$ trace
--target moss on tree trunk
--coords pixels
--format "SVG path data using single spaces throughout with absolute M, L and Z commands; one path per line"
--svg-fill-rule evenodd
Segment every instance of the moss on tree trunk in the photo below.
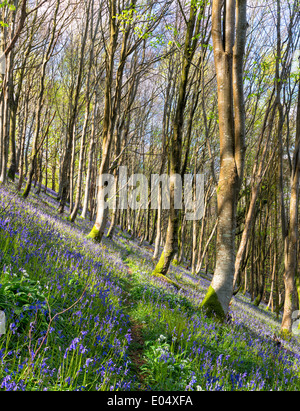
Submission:
M 226 318 L 224 311 L 216 293 L 212 286 L 210 286 L 205 298 L 200 306 L 208 317 L 217 319 L 219 321 L 224 322 Z

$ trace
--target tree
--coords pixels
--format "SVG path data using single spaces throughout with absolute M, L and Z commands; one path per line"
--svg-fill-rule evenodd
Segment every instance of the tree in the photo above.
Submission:
M 219 320 L 224 320 L 227 314 L 233 291 L 233 285 L 235 258 L 235 246 L 236 220 L 238 196 L 243 177 L 245 153 L 245 114 L 243 84 L 243 65 L 246 41 L 247 19 L 246 9 L 247 5 L 247 0 L 214 0 L 212 11 L 212 34 L 218 86 L 219 127 L 220 137 L 220 174 L 217 192 L 218 202 L 218 226 L 216 266 L 214 276 L 210 287 L 202 304 L 203 309 L 210 315 L 215 315 Z
M 172 126 L 173 130 L 171 140 L 170 165 L 170 207 L 167 234 L 165 246 L 158 263 L 155 268 L 153 275 L 158 276 L 166 276 L 172 261 L 178 249 L 178 235 L 180 214 L 178 209 L 176 209 L 175 199 L 177 187 L 177 176 L 182 174 L 182 160 L 183 138 L 184 114 L 187 102 L 187 90 L 190 70 L 192 66 L 193 57 L 194 57 L 199 39 L 200 25 L 204 10 L 206 6 L 206 2 L 201 2 L 200 7 L 196 1 L 192 0 L 190 4 L 190 13 L 189 18 L 186 22 L 186 29 L 185 42 L 182 54 L 182 65 L 176 109 Z
M 39 141 L 41 126 L 41 121 L 45 88 L 46 71 L 47 65 L 50 59 L 57 40 L 56 34 L 57 26 L 57 21 L 59 10 L 60 4 L 59 0 L 57 1 L 52 24 L 52 28 L 49 32 L 49 41 L 43 55 L 43 60 L 42 64 L 40 81 L 39 86 L 39 90 L 36 108 L 36 120 L 34 137 L 33 142 L 30 165 L 27 182 L 25 189 L 23 193 L 23 198 L 27 198 L 29 194 L 31 189 L 32 181 L 36 167 L 37 157 L 41 148 L 44 138 Z
M 73 185 L 72 173 L 71 172 L 72 153 L 75 149 L 75 129 L 79 106 L 80 92 L 81 92 L 84 69 L 85 55 L 89 30 L 91 6 L 91 0 L 85 2 L 85 19 L 80 39 L 81 40 L 78 66 L 78 70 L 75 87 L 71 92 L 70 99 L 70 110 L 67 128 L 67 135 L 61 173 L 61 188 L 59 209 L 59 213 L 63 214 L 67 200 L 69 184 Z M 70 196 L 70 205 L 72 205 L 73 193 L 71 189 Z M 68 177 L 69 171 L 71 176 L 69 182 Z M 88 117 L 86 119 L 88 122 Z M 83 134 L 84 138 L 85 134 Z M 74 217 L 76 217 L 74 213 Z
M 105 195 L 106 187 L 107 182 L 101 177 L 109 173 L 110 167 L 110 153 L 115 131 L 116 124 L 121 102 L 124 71 L 125 65 L 129 58 L 140 45 L 145 43 L 144 40 L 148 38 L 158 25 L 169 6 L 169 2 L 162 6 L 158 13 L 153 16 L 151 12 L 155 6 L 155 2 L 150 2 L 150 4 L 145 6 L 144 13 L 141 12 L 140 19 L 145 18 L 146 22 L 145 27 L 140 28 L 138 25 L 139 19 L 135 20 L 137 0 L 132 1 L 129 5 L 122 3 L 118 4 L 116 0 L 109 1 L 109 42 L 105 46 L 106 60 L 105 58 L 106 73 L 104 99 L 103 128 L 102 137 L 102 156 L 99 174 L 96 219 L 94 226 L 88 237 L 98 242 L 101 242 L 107 222 L 109 211 L 106 205 L 107 195 Z M 118 66 L 114 76 L 117 49 L 119 44 L 122 46 L 119 52 Z M 118 43 L 120 33 L 123 39 Z M 117 14 L 118 9 L 122 12 Z
M 299 193 L 300 171 L 300 84 L 298 79 L 299 86 L 297 112 L 295 147 L 293 157 L 291 173 L 291 180 L 290 184 L 291 190 L 291 194 L 289 210 L 289 220 L 286 233 L 284 259 L 285 271 L 284 277 L 285 289 L 285 298 L 283 318 L 281 328 L 284 333 L 290 333 L 292 329 L 292 315 L 296 306 L 295 301 L 295 284 L 297 272 L 297 258 L 299 239 Z

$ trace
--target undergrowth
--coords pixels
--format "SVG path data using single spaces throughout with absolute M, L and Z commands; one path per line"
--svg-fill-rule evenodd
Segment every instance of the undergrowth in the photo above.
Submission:
M 57 217 L 55 200 L 44 195 L 42 205 L 39 198 L 33 197 L 26 203 L 1 187 L 0 212 L 0 309 L 6 314 L 6 334 L 0 337 L 0 390 L 51 390 L 55 391 L 104 390 L 153 390 L 164 391 L 199 390 L 300 390 L 298 341 L 275 343 L 271 335 L 276 331 L 271 314 L 247 305 L 238 301 L 232 313 L 230 324 L 219 324 L 205 316 L 200 307 L 206 284 L 194 280 L 178 267 L 170 272 L 171 280 L 180 286 L 176 287 L 152 276 L 153 266 L 152 256 L 119 230 L 113 240 L 104 239 L 100 246 L 85 238 L 91 226 L 88 221 L 79 219 L 75 224 Z

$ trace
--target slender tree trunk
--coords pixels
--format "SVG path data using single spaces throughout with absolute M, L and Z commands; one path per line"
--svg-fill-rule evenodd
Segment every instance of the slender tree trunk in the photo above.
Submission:
M 74 121 L 74 129 L 72 135 L 73 135 L 72 150 L 70 166 L 69 171 L 69 181 L 68 185 L 69 189 L 68 193 L 69 199 L 69 213 L 72 214 L 74 201 L 73 203 L 74 198 L 75 174 L 75 169 L 76 147 L 77 138 L 76 133 L 76 118 Z
M 106 69 L 105 98 L 103 129 L 102 160 L 99 172 L 97 210 L 96 219 L 94 226 L 88 237 L 97 242 L 101 242 L 107 222 L 109 214 L 107 199 L 107 195 L 105 195 L 106 185 L 101 176 L 108 173 L 110 160 L 110 150 L 114 134 L 117 116 L 120 108 L 123 77 L 124 68 L 128 54 L 128 42 L 130 31 L 130 23 L 123 32 L 123 37 L 122 48 L 120 54 L 119 64 L 116 75 L 114 101 L 112 104 L 112 88 L 114 75 L 115 57 L 117 47 L 119 28 L 115 18 L 110 18 L 110 42 L 107 50 Z M 110 2 L 110 12 L 111 16 L 115 16 L 117 11 L 117 5 L 115 0 Z M 131 7 L 134 7 L 136 1 L 132 1 Z
M 244 150 L 244 117 L 243 76 L 243 59 L 245 50 L 247 23 L 246 11 L 247 5 L 247 0 L 225 0 L 227 1 L 214 0 L 212 14 L 212 31 L 218 86 L 220 145 L 220 175 L 218 189 L 218 228 L 216 266 L 212 283 L 203 302 L 202 306 L 208 315 L 215 316 L 220 320 L 224 320 L 228 311 L 233 292 L 234 269 L 235 263 L 235 246 L 236 218 L 238 195 L 243 176 Z M 222 8 L 224 2 L 224 14 L 223 37 L 222 34 Z
M 0 183 L 6 183 L 7 179 L 8 149 L 9 151 L 9 84 L 11 56 L 6 59 L 6 73 L 4 77 L 3 84 L 3 100 L 2 123 L 2 128 L 0 131 L 2 135 L 1 147 L 2 149 L 2 161 L 0 173 Z
M 81 217 L 83 218 L 87 218 L 89 200 L 90 196 L 91 184 L 92 171 L 94 155 L 96 143 L 95 138 L 95 127 L 97 108 L 96 95 L 95 97 L 94 108 L 92 126 L 90 142 L 88 161 L 88 167 L 86 177 L 85 193 L 84 196 L 83 207 Z
M 74 222 L 77 216 L 79 209 L 81 197 L 82 186 L 83 170 L 85 147 L 86 136 L 89 119 L 89 107 L 90 103 L 88 99 L 86 108 L 85 119 L 82 133 L 80 149 L 79 161 L 78 174 L 77 183 L 77 187 L 75 203 L 70 215 L 69 220 L 72 222 Z
M 82 83 L 83 72 L 84 68 L 85 52 L 87 41 L 89 26 L 90 18 L 89 20 L 91 5 L 91 1 L 89 1 L 87 6 L 86 15 L 85 26 L 81 41 L 80 55 L 78 73 L 76 81 L 75 94 L 71 96 L 72 100 L 71 105 L 72 107 L 70 115 L 70 119 L 68 127 L 66 144 L 65 153 L 62 164 L 61 175 L 60 200 L 59 208 L 58 210 L 60 214 L 64 214 L 64 209 L 67 201 L 69 184 L 68 179 L 69 172 L 72 179 L 72 173 L 70 173 L 72 158 L 73 146 L 75 140 L 75 136 L 76 120 L 78 112 L 78 105 Z M 71 208 L 72 198 L 70 198 L 70 210 Z M 74 193 L 70 192 L 71 196 Z
M 13 71 L 12 69 L 9 75 L 9 89 L 8 93 L 9 105 L 10 110 L 9 111 L 9 119 L 10 123 L 9 132 L 9 146 L 8 169 L 8 177 L 11 181 L 15 182 L 15 175 L 17 170 L 16 151 L 16 127 L 17 117 L 18 101 L 15 99 L 14 94 Z M 11 51 L 11 64 L 13 67 L 14 61 L 14 51 Z
M 172 261 L 178 250 L 179 210 L 175 208 L 175 198 L 178 181 L 176 176 L 181 175 L 183 136 L 184 113 L 186 106 L 187 87 L 189 74 L 198 39 L 198 35 L 200 30 L 200 23 L 203 16 L 204 4 L 202 4 L 199 11 L 196 5 L 191 5 L 189 21 L 187 23 L 187 30 L 186 34 L 183 61 L 176 112 L 173 124 L 173 132 L 171 145 L 170 164 L 170 207 L 167 234 L 165 246 L 159 261 L 153 273 L 156 276 L 166 276 Z
M 93 28 L 93 18 L 91 24 L 90 37 L 90 41 L 89 66 L 88 73 L 86 83 L 86 104 L 85 117 L 83 129 L 82 133 L 80 151 L 78 172 L 77 187 L 76 197 L 74 207 L 71 213 L 70 217 L 70 221 L 74 222 L 77 216 L 80 204 L 82 187 L 83 171 L 84 160 L 85 154 L 85 145 L 90 113 L 90 85 L 92 65 L 93 60 L 94 56 Z M 94 139 L 94 136 L 91 138 Z
M 300 86 L 299 89 L 297 114 L 297 123 L 296 138 L 291 181 L 291 196 L 289 214 L 289 220 L 287 242 L 285 250 L 285 273 L 284 277 L 285 291 L 285 296 L 284 311 L 281 329 L 284 332 L 291 332 L 292 326 L 292 314 L 295 307 L 294 299 L 295 287 L 295 282 L 297 275 L 297 256 L 299 241 L 298 217 L 299 215 L 299 192 L 300 170 Z
M 27 179 L 27 183 L 24 191 L 22 196 L 26 199 L 29 195 L 31 188 L 33 176 L 36 168 L 36 163 L 39 149 L 38 147 L 38 143 L 41 126 L 41 121 L 43 105 L 44 94 L 45 88 L 46 68 L 51 56 L 55 42 L 56 26 L 57 22 L 57 18 L 60 5 L 60 1 L 57 1 L 54 17 L 52 30 L 47 49 L 44 54 L 39 85 L 39 91 L 36 110 L 36 118 L 35 131 L 33 140 L 31 157 L 30 166 Z
M 28 98 L 25 103 L 25 109 L 24 120 L 21 138 L 20 152 L 19 169 L 19 171 L 18 191 L 21 191 L 24 179 L 24 167 L 26 160 L 26 144 L 25 144 L 27 128 L 28 120 L 28 114 L 29 110 L 28 107 L 29 103 Z M 31 122 L 30 129 L 30 133 L 32 129 L 35 121 L 35 115 L 34 115 Z

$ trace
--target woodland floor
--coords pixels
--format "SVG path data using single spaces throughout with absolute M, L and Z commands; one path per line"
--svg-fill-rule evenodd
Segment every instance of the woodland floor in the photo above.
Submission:
M 68 221 L 66 211 L 63 217 L 57 216 L 57 203 L 53 192 L 33 194 L 26 203 L 15 194 L 15 186 L 8 188 L 1 188 L 0 212 L 1 270 L 17 278 L 18 272 L 25 270 L 33 284 L 38 281 L 49 290 L 48 301 L 53 299 L 52 316 L 72 305 L 82 293 L 84 279 L 94 276 L 89 286 L 89 298 L 83 299 L 53 323 L 53 333 L 41 342 L 41 336 L 45 335 L 50 317 L 46 305 L 40 301 L 30 305 L 23 302 L 18 312 L 8 302 L 20 294 L 2 295 L 5 304 L 0 309 L 7 308 L 8 326 L 12 333 L 0 338 L 0 387 L 4 390 L 16 389 L 33 390 L 45 389 L 62 390 L 232 390 L 298 390 L 300 386 L 300 345 L 297 339 L 274 341 L 274 335 L 278 336 L 281 320 L 263 304 L 258 308 L 252 304 L 248 295 L 233 296 L 231 308 L 231 324 L 219 325 L 204 316 L 198 308 L 210 283 L 209 278 L 196 277 L 183 265 L 170 267 L 169 277 L 178 284 L 179 290 L 150 276 L 155 264 L 152 260 L 153 246 L 143 243 L 117 228 L 113 240 L 104 237 L 102 244 L 95 244 L 86 238 L 93 224 L 79 217 L 74 225 Z M 31 318 L 38 318 L 38 303 L 45 317 L 36 331 L 36 346 L 31 340 L 31 328 L 17 328 L 22 321 L 19 316 L 32 311 Z M 28 345 L 34 346 L 31 364 L 28 358 Z M 2 274 L 0 291 L 5 289 L 6 275 Z M 65 353 L 64 358 L 57 351 L 57 345 Z M 72 330 L 62 321 L 72 322 Z M 24 347 L 18 342 L 24 338 Z M 41 373 L 42 364 L 47 372 Z M 28 244 L 23 251 L 24 243 Z

